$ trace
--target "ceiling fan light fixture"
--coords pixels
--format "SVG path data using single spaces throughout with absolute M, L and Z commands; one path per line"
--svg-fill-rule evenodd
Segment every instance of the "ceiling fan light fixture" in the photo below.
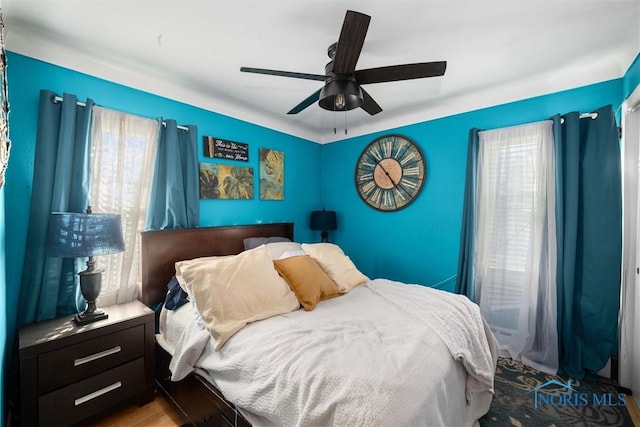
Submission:
M 363 103 L 363 94 L 355 79 L 348 76 L 336 77 L 328 81 L 320 92 L 319 101 L 319 106 L 324 109 L 331 111 L 342 111 L 351 110 L 360 107 Z

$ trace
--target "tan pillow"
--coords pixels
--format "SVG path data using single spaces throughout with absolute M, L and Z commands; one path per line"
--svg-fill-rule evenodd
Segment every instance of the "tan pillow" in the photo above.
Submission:
M 319 301 L 325 300 L 340 295 L 340 291 L 333 281 L 316 262 L 314 259 L 307 255 L 301 255 L 273 261 L 275 267 L 278 272 L 287 282 L 295 294 L 298 300 L 305 310 L 309 311 L 313 310 Z
M 360 272 L 349 258 L 344 253 L 340 247 L 331 243 L 317 243 L 313 244 L 302 244 L 302 249 L 309 255 L 314 258 L 323 270 L 331 277 L 338 287 L 341 293 L 346 293 L 355 287 L 368 281 L 370 279 Z
M 179 261 L 175 263 L 175 276 L 181 288 L 190 296 L 192 296 L 191 287 L 191 282 L 185 281 L 181 273 L 183 269 L 192 268 L 199 265 L 208 265 L 211 261 L 216 260 L 222 258 L 228 258 L 236 255 L 229 255 L 227 256 L 216 256 L 196 258 L 188 260 Z
M 299 307 L 298 300 L 287 284 L 278 274 L 274 268 L 271 258 L 264 245 L 233 256 L 202 258 L 204 259 L 176 263 L 176 274 L 189 290 L 208 330 L 216 343 L 215 350 L 218 351 L 230 337 L 249 323 L 295 310 Z

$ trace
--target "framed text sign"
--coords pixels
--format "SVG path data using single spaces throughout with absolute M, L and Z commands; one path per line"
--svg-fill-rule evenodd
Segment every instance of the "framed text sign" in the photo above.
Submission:
M 248 151 L 248 144 L 225 140 L 209 136 L 203 136 L 204 153 L 204 157 L 243 161 L 247 162 L 249 160 Z

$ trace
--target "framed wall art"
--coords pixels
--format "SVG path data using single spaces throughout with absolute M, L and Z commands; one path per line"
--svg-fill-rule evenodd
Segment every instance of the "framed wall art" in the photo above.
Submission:
M 253 168 L 249 167 L 242 167 L 212 163 L 200 163 L 199 178 L 200 176 L 200 199 L 254 199 L 254 179 Z
M 259 153 L 260 160 L 259 164 L 260 170 L 260 200 L 284 200 L 284 152 L 265 148 L 260 148 Z
M 249 160 L 248 149 L 248 144 L 216 138 L 212 136 L 203 136 L 203 145 L 204 149 L 203 156 L 211 158 L 216 158 L 241 161 L 247 162 Z

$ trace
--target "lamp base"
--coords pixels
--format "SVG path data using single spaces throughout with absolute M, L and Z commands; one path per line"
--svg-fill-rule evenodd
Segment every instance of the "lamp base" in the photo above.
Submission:
M 82 325 L 94 322 L 100 320 L 108 318 L 108 314 L 100 309 L 98 309 L 92 312 L 85 311 L 81 313 L 77 313 L 74 318 L 76 324 Z
M 80 277 L 80 286 L 81 292 L 87 303 L 87 307 L 83 312 L 76 314 L 74 319 L 77 324 L 85 324 L 94 322 L 108 317 L 107 313 L 96 307 L 96 300 L 100 294 L 102 274 L 103 270 L 99 269 L 96 269 L 96 263 L 94 257 L 90 256 L 87 262 L 87 269 L 78 273 Z

